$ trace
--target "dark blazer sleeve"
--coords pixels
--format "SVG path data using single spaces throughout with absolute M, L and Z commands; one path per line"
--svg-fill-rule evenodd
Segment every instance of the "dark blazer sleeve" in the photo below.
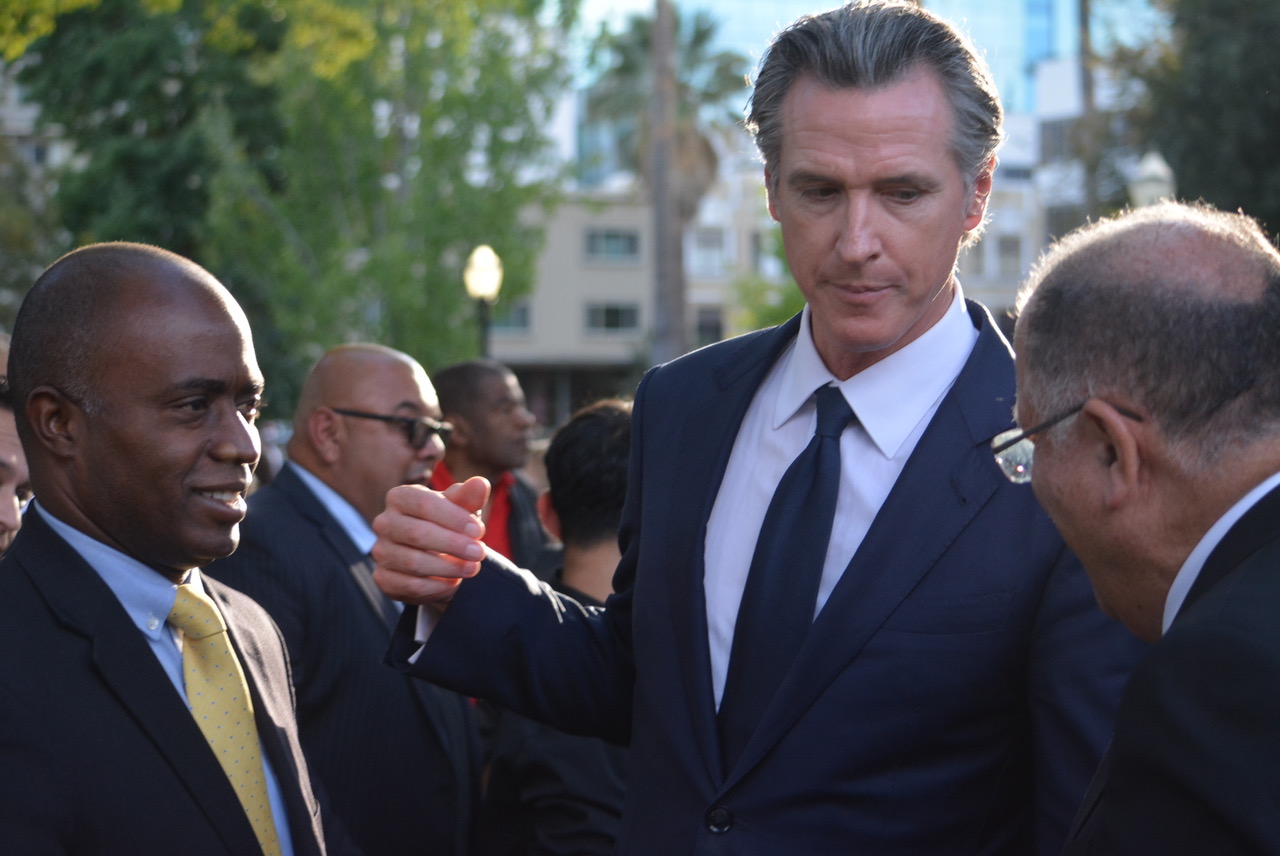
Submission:
M 463 584 L 436 626 L 429 644 L 422 646 L 415 640 L 416 610 L 407 610 L 396 630 L 388 655 L 388 663 L 397 669 L 469 696 L 491 699 L 523 715 L 546 722 L 571 733 L 595 736 L 626 744 L 629 734 L 632 666 L 629 649 L 615 628 L 614 600 L 625 603 L 625 598 L 611 598 L 609 610 L 584 607 L 490 550 L 479 574 Z

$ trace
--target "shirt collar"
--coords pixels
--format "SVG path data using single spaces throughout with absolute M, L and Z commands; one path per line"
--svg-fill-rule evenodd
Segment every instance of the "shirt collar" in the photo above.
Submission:
M 154 639 L 159 639 L 166 628 L 165 623 L 175 601 L 177 584 L 147 565 L 92 537 L 55 517 L 36 500 L 33 504 L 55 532 L 66 541 L 103 580 L 112 591 L 138 629 Z M 184 582 L 203 594 L 204 589 L 199 568 L 188 571 Z
M 376 535 L 369 524 L 353 506 L 332 488 L 306 469 L 292 461 L 288 461 L 286 465 L 291 467 L 316 498 L 321 503 L 360 552 L 366 555 L 370 552 L 376 540 Z
M 1162 634 L 1167 632 L 1209 557 L 1232 527 L 1265 495 L 1280 485 L 1280 473 L 1276 473 L 1252 489 L 1214 523 L 1187 557 L 1175 578 L 1166 597 L 1162 621 Z
M 912 342 L 843 382 L 837 381 L 816 350 L 810 327 L 810 307 L 803 308 L 799 333 L 793 345 L 784 356 L 783 381 L 773 414 L 772 427 L 776 429 L 795 415 L 817 388 L 834 382 L 841 390 L 860 423 L 883 455 L 893 457 L 922 419 L 950 388 L 970 355 L 978 334 L 966 310 L 962 290 L 956 281 L 952 302 L 941 319 Z

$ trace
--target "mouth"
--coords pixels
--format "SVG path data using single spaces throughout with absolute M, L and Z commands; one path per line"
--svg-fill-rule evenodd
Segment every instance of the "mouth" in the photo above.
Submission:
M 242 519 L 247 510 L 247 506 L 244 495 L 246 488 L 222 488 L 200 489 L 194 490 L 195 495 L 206 500 L 229 519 L 233 517 L 236 522 Z
M 894 292 L 896 287 L 891 284 L 852 283 L 831 282 L 827 285 L 838 301 L 855 306 L 868 306 L 876 303 Z

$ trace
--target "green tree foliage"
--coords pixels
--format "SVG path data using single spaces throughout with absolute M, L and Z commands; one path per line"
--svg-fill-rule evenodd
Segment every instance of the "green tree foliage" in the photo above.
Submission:
M 789 273 L 781 281 L 769 279 L 759 274 L 746 274 L 735 279 L 733 283 L 734 302 L 733 327 L 738 330 L 747 331 L 781 324 L 802 310 L 805 303 L 804 297 Z M 775 225 L 768 236 L 771 253 L 786 271 L 786 259 L 781 237 L 781 229 Z
M 524 0 L 472 0 L 468 5 L 442 0 L 402 0 L 367 7 L 376 42 L 368 56 L 327 77 L 312 73 L 306 54 L 287 54 L 281 72 L 282 111 L 292 143 L 280 153 L 288 192 L 275 195 L 239 156 L 228 120 L 223 122 L 222 150 L 228 162 L 214 215 L 216 263 L 257 296 L 252 302 L 268 313 L 282 348 L 303 364 L 337 341 L 359 339 L 380 341 L 411 353 L 431 368 L 476 354 L 475 310 L 462 289 L 462 270 L 470 250 L 478 243 L 491 244 L 503 259 L 505 274 L 501 300 L 511 300 L 530 290 L 542 233 L 528 225 L 531 211 L 553 202 L 559 181 L 545 134 L 557 97 L 568 83 L 564 36 L 573 22 L 573 4 L 551 8 Z
M 56 217 L 49 201 L 49 190 L 36 170 L 31 169 L 10 141 L 0 137 L 0 329 L 10 330 L 22 297 L 42 269 L 65 249 L 65 238 L 58 229 Z
M 99 4 L 63 15 L 52 33 L 38 42 L 18 78 L 41 108 L 41 124 L 73 142 L 78 153 L 78 164 L 59 178 L 57 200 L 64 224 L 77 242 L 124 239 L 154 243 L 199 259 L 211 184 L 217 166 L 201 123 L 209 107 L 223 102 L 238 108 L 236 130 L 243 149 L 268 176 L 275 170 L 267 154 L 280 144 L 282 130 L 273 110 L 273 91 L 252 79 L 252 64 L 264 53 L 278 48 L 282 24 L 245 6 L 241 19 L 252 31 L 228 52 L 212 45 L 215 27 L 202 3 L 188 3 L 173 14 L 152 14 L 137 0 L 103 0 Z
M 553 201 L 558 177 L 548 157 L 547 128 L 555 100 L 568 81 L 566 34 L 575 22 L 577 0 L 101 0 L 57 17 L 55 29 L 32 44 L 24 79 L 51 127 L 76 143 L 77 168 L 62 176 L 57 200 L 76 241 L 119 239 L 151 241 L 189 255 L 209 268 L 235 292 L 250 315 L 277 416 L 286 414 L 304 369 L 323 349 L 342 341 L 373 340 L 406 350 L 430 367 L 475 355 L 474 310 L 463 293 L 460 270 L 475 243 L 494 245 L 506 264 L 505 299 L 529 289 L 541 234 L 525 225 L 527 212 Z
M 676 87 L 676 177 L 675 184 L 681 221 L 688 224 L 696 216 L 698 205 L 716 179 L 718 157 L 713 136 L 733 131 L 740 125 L 747 92 L 746 74 L 750 62 L 738 52 L 715 49 L 716 19 L 701 9 L 691 17 L 680 15 L 677 9 L 675 63 Z M 622 132 L 621 157 L 624 165 L 644 177 L 648 168 L 647 148 L 650 114 L 648 106 L 653 87 L 651 56 L 653 18 L 643 15 L 631 15 L 623 31 L 615 33 L 603 26 L 593 43 L 589 60 L 598 77 L 589 94 L 588 105 L 591 118 L 613 122 Z
M 0 6 L 0 57 L 8 63 L 20 58 L 34 41 L 53 32 L 58 15 L 82 8 L 96 5 L 99 0 L 16 0 Z
M 1201 199 L 1227 210 L 1241 209 L 1262 221 L 1273 235 L 1280 229 L 1280 163 L 1275 154 L 1280 131 L 1280 4 L 1272 0 L 1161 0 L 1172 21 L 1171 40 L 1120 54 L 1120 64 L 1141 82 L 1145 94 L 1139 120 L 1148 146 L 1161 152 L 1174 170 L 1179 198 Z

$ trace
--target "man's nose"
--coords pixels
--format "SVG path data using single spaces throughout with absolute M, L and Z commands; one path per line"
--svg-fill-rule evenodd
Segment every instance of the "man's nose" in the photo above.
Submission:
M 211 447 L 211 454 L 220 461 L 251 465 L 258 461 L 261 453 L 261 438 L 256 424 L 237 408 L 233 408 L 233 412 L 218 420 L 217 433 Z
M 874 203 L 870 200 L 859 196 L 851 196 L 846 204 L 843 221 L 837 244 L 837 253 L 842 260 L 851 264 L 863 264 L 876 258 L 881 251 L 880 227 Z
M 441 459 L 445 451 L 445 445 L 439 432 L 432 432 L 428 439 L 418 451 L 416 457 L 420 460 Z

